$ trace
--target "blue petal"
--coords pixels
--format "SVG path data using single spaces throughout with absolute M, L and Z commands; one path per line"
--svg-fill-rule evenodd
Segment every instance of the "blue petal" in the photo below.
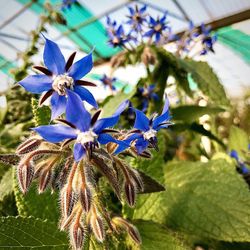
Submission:
M 70 68 L 68 72 L 68 75 L 72 77 L 73 79 L 78 80 L 80 79 L 88 73 L 90 72 L 93 66 L 92 53 L 89 53 L 89 54 L 73 64 Z
M 124 31 L 123 27 L 124 26 L 120 25 L 117 30 L 116 33 L 119 37 L 122 35 L 123 35 Z
M 157 118 L 153 120 L 152 128 L 156 130 L 157 130 L 157 127 L 162 123 L 169 120 L 170 118 L 169 112 L 168 111 L 159 116 Z
M 150 129 L 149 124 L 149 120 L 144 113 L 137 109 L 134 109 L 135 113 L 136 113 L 136 117 L 135 121 L 134 128 L 144 131 L 146 131 Z
M 65 96 L 62 96 L 57 93 L 58 92 L 53 92 L 51 99 L 51 110 L 52 108 L 51 120 L 53 120 L 55 119 L 62 114 L 63 114 L 66 108 L 66 106 L 67 100 Z
M 147 7 L 146 3 L 139 11 L 140 14 L 142 14 L 146 11 Z
M 230 155 L 230 156 L 238 161 L 239 161 L 239 157 L 237 151 L 235 150 L 231 150 Z
M 40 126 L 32 129 L 34 130 L 44 139 L 49 142 L 56 143 L 60 142 L 66 139 L 73 139 L 77 137 L 75 129 L 59 124 L 55 125 L 52 125 Z
M 168 14 L 164 14 L 164 16 L 159 20 L 161 24 L 162 22 L 162 25 L 165 21 L 166 19 L 166 15 Z
M 74 146 L 74 151 L 73 149 L 74 153 L 74 158 L 76 162 L 80 161 L 84 155 L 85 155 L 86 151 L 82 145 L 81 143 L 76 143 Z
M 102 134 L 100 134 L 97 139 L 100 144 L 108 144 L 106 143 L 112 142 L 117 143 L 117 140 L 112 137 L 111 135 L 104 133 Z
M 132 17 L 135 13 L 134 9 L 132 7 L 128 7 L 128 9 L 130 13 L 130 14 Z
M 32 93 L 38 94 L 51 89 L 52 87 L 52 78 L 48 76 L 37 74 L 39 75 L 34 75 L 28 76 L 18 83 L 22 86 L 28 91 Z
M 135 144 L 136 149 L 139 154 L 141 154 L 148 146 L 149 142 L 146 140 L 142 138 L 141 138 L 137 140 Z
M 161 33 L 159 32 L 158 31 L 155 35 L 155 42 L 158 43 L 160 41 L 161 37 Z
M 152 26 L 156 25 L 156 23 L 155 19 L 150 16 L 150 23 Z
M 45 46 L 43 56 L 45 66 L 51 71 L 55 74 L 57 75 L 65 73 L 65 59 L 60 49 L 57 44 L 50 40 L 45 37 Z
M 152 37 L 153 33 L 154 35 L 154 30 L 152 29 L 148 31 L 142 36 L 147 37 Z
M 87 110 L 85 108 L 79 96 L 73 92 L 69 90 L 67 90 L 68 99 L 66 109 L 66 120 L 70 122 L 83 132 L 89 130 L 91 121 L 91 116 Z
M 93 127 L 93 131 L 97 134 L 101 133 L 102 130 L 106 128 L 114 126 L 118 121 L 119 119 L 119 115 L 115 116 L 109 117 L 108 118 L 104 118 L 97 120 Z
M 98 105 L 94 97 L 91 92 L 87 89 L 83 87 L 79 86 L 76 86 L 75 85 L 74 90 L 81 98 L 83 100 L 87 102 L 91 105 L 96 108 L 98 108 Z
M 126 100 L 122 102 L 116 110 L 113 115 L 114 116 L 119 115 L 129 106 L 130 102 L 129 100 Z

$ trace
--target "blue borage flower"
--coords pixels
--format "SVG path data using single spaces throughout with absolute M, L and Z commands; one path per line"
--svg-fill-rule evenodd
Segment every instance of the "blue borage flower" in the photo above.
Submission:
M 247 167 L 246 165 L 240 158 L 237 151 L 235 150 L 231 150 L 230 155 L 230 156 L 236 160 L 239 173 L 244 174 L 242 175 L 249 174 L 250 172 L 250 171 Z
M 99 80 L 103 83 L 104 87 L 108 87 L 112 90 L 116 90 L 116 87 L 113 85 L 114 81 L 115 83 L 117 79 L 114 77 L 108 77 L 105 73 Z
M 155 43 L 159 43 L 162 37 L 164 37 L 164 30 L 165 32 L 168 28 L 169 30 L 169 26 L 167 26 L 167 23 L 166 18 L 167 14 L 165 14 L 160 18 L 161 17 L 157 17 L 157 19 L 154 19 L 154 18 L 150 16 L 149 23 L 149 29 L 144 35 L 144 37 L 148 37 L 153 38 L 155 37 Z
M 107 33 L 109 38 L 108 43 L 110 46 L 115 47 L 123 47 L 125 44 L 129 39 L 129 35 L 126 35 L 124 29 L 122 25 L 119 25 L 116 29 L 116 25 L 111 24 L 113 25 L 107 29 Z
M 91 92 L 82 86 L 96 86 L 95 84 L 87 81 L 79 80 L 83 77 L 88 73 L 89 73 L 93 66 L 92 53 L 89 54 L 73 64 L 76 53 L 75 51 L 66 62 L 64 57 L 60 49 L 57 44 L 50 40 L 45 38 L 46 41 L 43 55 L 44 63 L 47 68 L 40 66 L 34 66 L 34 69 L 38 70 L 44 74 L 30 75 L 18 83 L 25 88 L 28 92 L 39 94 L 45 91 L 47 92 L 40 98 L 39 104 L 42 105 L 47 98 L 51 96 L 51 105 L 52 113 L 51 118 L 52 120 L 56 118 L 62 114 L 65 110 L 67 102 L 67 90 L 69 89 L 77 93 L 80 97 L 80 98 L 96 108 L 98 108 L 96 101 Z
M 146 111 L 148 107 L 149 101 L 152 100 L 156 101 L 159 100 L 159 96 L 154 92 L 155 90 L 155 86 L 156 85 L 152 84 L 147 87 L 139 87 L 138 90 L 140 94 L 141 94 L 143 98 L 142 103 L 142 112 L 146 112 Z
M 201 52 L 201 55 L 203 55 L 207 54 L 208 51 L 214 52 L 213 46 L 216 41 L 217 41 L 217 35 L 211 36 L 211 29 L 209 27 L 205 27 L 204 23 L 202 23 L 201 26 L 201 30 L 202 42 L 203 48 Z
M 158 149 L 157 142 L 157 138 L 156 136 L 158 131 L 163 128 L 167 128 L 170 124 L 171 126 L 169 111 L 169 103 L 168 99 L 166 99 L 162 113 L 159 115 L 156 114 L 149 118 L 141 111 L 137 109 L 133 109 L 136 115 L 135 123 L 134 124 L 134 129 L 129 133 L 132 134 L 128 136 L 124 141 L 127 143 L 135 143 L 135 147 L 137 151 L 138 154 L 140 154 L 150 146 L 154 147 L 157 151 Z M 124 150 L 124 146 L 127 146 L 125 145 L 119 145 L 118 149 L 116 150 L 116 154 L 117 153 Z
M 142 25 L 147 21 L 146 19 L 147 13 L 145 13 L 147 8 L 147 6 L 145 5 L 139 9 L 137 4 L 134 8 L 133 8 L 129 6 L 128 9 L 130 13 L 131 14 L 127 16 L 129 19 L 130 20 L 126 22 L 131 25 L 132 29 L 134 29 L 136 31 L 142 31 Z
M 101 110 L 99 110 L 91 117 L 90 113 L 86 110 L 79 96 L 72 91 L 67 89 L 68 101 L 66 109 L 66 121 L 60 120 L 66 124 L 61 124 L 40 126 L 36 128 L 33 128 L 41 137 L 47 141 L 52 143 L 56 143 L 61 142 L 68 139 L 71 140 L 75 140 L 74 149 L 74 158 L 76 162 L 80 161 L 87 151 L 90 155 L 95 148 L 100 144 L 106 144 L 110 142 L 116 143 L 124 147 L 125 146 L 125 142 L 114 139 L 108 132 L 114 132 L 116 131 L 106 128 L 112 127 L 118 122 L 120 114 L 128 105 L 128 101 L 123 102 L 112 116 L 107 118 L 103 118 L 98 120 Z
M 77 2 L 77 0 L 63 0 L 62 3 L 61 9 L 63 10 L 67 9 L 71 9 L 72 4 Z

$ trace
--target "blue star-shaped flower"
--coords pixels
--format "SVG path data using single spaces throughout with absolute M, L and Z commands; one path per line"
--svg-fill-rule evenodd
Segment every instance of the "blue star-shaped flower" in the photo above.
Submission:
M 111 29 L 110 26 L 107 30 L 108 38 L 109 36 L 108 44 L 113 47 L 123 47 L 124 45 L 128 40 L 128 36 L 125 34 L 124 29 L 122 25 L 119 25 L 117 29 L 116 26 L 113 26 Z
M 65 59 L 62 53 L 57 44 L 50 40 L 46 38 L 44 51 L 43 55 L 44 63 L 47 68 L 40 66 L 35 66 L 34 68 L 45 74 L 30 75 L 18 83 L 25 88 L 28 92 L 39 94 L 46 91 L 45 95 L 41 96 L 40 103 L 41 105 L 47 98 L 51 96 L 51 106 L 52 112 L 51 119 L 54 119 L 61 115 L 65 111 L 67 100 L 67 89 L 70 89 L 78 94 L 80 98 L 96 108 L 98 107 L 97 103 L 91 92 L 82 86 L 96 86 L 95 84 L 85 81 L 79 80 L 83 77 L 88 73 L 89 73 L 93 66 L 92 53 L 89 54 L 73 64 L 73 62 L 76 52 L 73 53 L 69 58 L 67 62 L 65 62 Z
M 130 20 L 126 22 L 129 24 L 130 24 L 135 31 L 142 31 L 142 24 L 146 22 L 146 18 L 147 14 L 145 13 L 147 8 L 147 6 L 145 5 L 139 9 L 137 4 L 136 6 L 135 4 L 135 8 L 129 7 L 128 8 L 130 15 L 126 17 L 130 18 L 128 19 Z
M 136 116 L 135 122 L 134 125 L 134 130 L 132 130 L 132 135 L 128 137 L 125 141 L 127 143 L 135 142 L 135 147 L 137 151 L 138 154 L 140 154 L 149 146 L 151 146 L 158 150 L 157 143 L 157 138 L 156 136 L 158 131 L 163 128 L 167 128 L 170 124 L 171 125 L 170 121 L 169 108 L 169 103 L 167 98 L 161 115 L 155 115 L 151 118 L 150 119 L 141 111 L 137 109 L 134 109 Z M 116 150 L 119 151 L 124 146 L 122 145 Z
M 108 77 L 105 73 L 102 77 L 101 79 L 100 77 L 100 81 L 103 83 L 104 87 L 108 87 L 107 86 L 112 90 L 116 90 L 115 86 L 113 85 L 114 81 L 115 83 L 117 79 L 114 77 Z
M 72 4 L 78 1 L 76 0 L 63 0 L 62 3 L 61 9 L 63 10 L 67 9 L 71 9 Z
M 209 27 L 205 27 L 204 23 L 203 22 L 201 26 L 201 30 L 202 42 L 203 48 L 201 52 L 201 55 L 203 55 L 207 54 L 208 51 L 215 52 L 213 48 L 214 43 L 217 41 L 217 35 L 211 36 L 211 29 Z
M 146 112 L 146 109 L 147 111 L 149 101 L 152 100 L 156 101 L 159 100 L 159 96 L 155 93 L 154 94 L 155 86 L 156 85 L 152 84 L 147 87 L 142 87 L 138 88 L 139 91 L 143 98 L 142 103 L 142 112 Z
M 57 143 L 69 139 L 75 140 L 74 149 L 74 157 L 75 161 L 79 162 L 88 150 L 91 155 L 92 150 L 100 144 L 106 144 L 112 142 L 125 146 L 125 142 L 117 140 L 111 136 L 108 132 L 113 132 L 112 130 L 107 128 L 114 126 L 118 122 L 120 114 L 128 105 L 128 101 L 123 102 L 116 111 L 113 116 L 106 118 L 98 119 L 100 113 L 100 109 L 91 117 L 90 113 L 85 109 L 79 96 L 70 90 L 66 90 L 68 97 L 68 101 L 66 109 L 66 119 L 65 124 L 47 125 L 38 127 L 33 129 L 45 140 L 52 143 Z
M 144 37 L 148 37 L 152 38 L 155 37 L 155 42 L 158 43 L 163 35 L 164 35 L 164 31 L 170 28 L 167 25 L 166 18 L 166 14 L 164 14 L 162 18 L 157 17 L 157 19 L 154 19 L 154 18 L 150 16 L 149 25 L 149 29 L 144 35 Z

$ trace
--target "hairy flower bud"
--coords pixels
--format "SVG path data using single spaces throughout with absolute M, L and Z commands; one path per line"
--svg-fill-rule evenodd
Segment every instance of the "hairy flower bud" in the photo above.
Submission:
M 17 147 L 16 152 L 16 154 L 20 155 L 29 153 L 30 152 L 38 148 L 42 142 L 42 139 L 36 138 L 37 137 L 33 137 L 29 138 L 29 139 L 25 141 Z
M 28 189 L 30 186 L 34 176 L 34 167 L 30 161 L 28 162 L 24 161 L 21 161 L 17 167 L 17 172 L 19 183 L 20 188 L 23 193 L 25 193 L 29 190 Z
M 138 230 L 136 227 L 130 224 L 129 225 L 127 228 L 128 233 L 130 236 L 135 242 L 135 243 L 139 244 L 143 243 L 142 242 L 139 231 Z
M 91 207 L 92 198 L 92 194 L 90 188 L 86 186 L 84 187 L 82 187 L 80 191 L 79 196 L 82 207 L 82 208 L 86 213 L 89 212 L 89 211 Z
M 71 240 L 73 247 L 77 250 L 82 249 L 83 243 L 84 243 L 85 235 L 85 231 L 83 227 L 80 223 L 76 223 L 72 226 L 70 234 L 71 238 Z
M 130 181 L 126 181 L 124 186 L 125 196 L 127 200 L 129 206 L 132 207 L 135 205 L 136 193 L 136 187 L 135 183 L 134 183 Z
M 41 170 L 39 184 L 39 188 L 38 190 L 39 194 L 43 192 L 44 192 L 44 191 L 48 186 L 49 185 L 52 178 L 52 172 L 49 168 L 49 170 L 45 169 L 42 172 Z
M 145 47 L 141 55 L 141 59 L 144 64 L 147 65 L 151 64 L 155 64 L 156 60 L 156 56 L 155 55 L 150 47 Z
M 66 217 L 70 216 L 72 212 L 74 206 L 77 200 L 77 196 L 73 191 L 71 187 L 66 186 L 62 189 L 61 194 L 61 204 L 62 214 Z
M 94 214 L 93 213 L 90 219 L 90 224 L 93 232 L 96 238 L 99 242 L 102 242 L 104 240 L 105 236 L 105 234 L 103 222 L 102 218 L 98 215 Z

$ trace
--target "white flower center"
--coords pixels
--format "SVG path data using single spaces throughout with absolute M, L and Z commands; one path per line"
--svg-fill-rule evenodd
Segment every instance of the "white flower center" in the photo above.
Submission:
M 79 132 L 76 140 L 77 142 L 82 144 L 83 146 L 86 143 L 90 142 L 94 142 L 96 137 L 97 137 L 97 134 L 95 133 L 91 130 L 84 132 Z
M 147 131 L 143 133 L 143 135 L 144 139 L 149 140 L 151 138 L 156 136 L 157 132 L 157 131 L 151 128 L 152 129 L 150 129 Z
M 74 81 L 75 80 L 71 77 L 66 75 L 60 75 L 56 76 L 52 84 L 52 88 L 56 91 L 57 91 L 59 95 L 66 95 L 66 89 L 72 89 Z

